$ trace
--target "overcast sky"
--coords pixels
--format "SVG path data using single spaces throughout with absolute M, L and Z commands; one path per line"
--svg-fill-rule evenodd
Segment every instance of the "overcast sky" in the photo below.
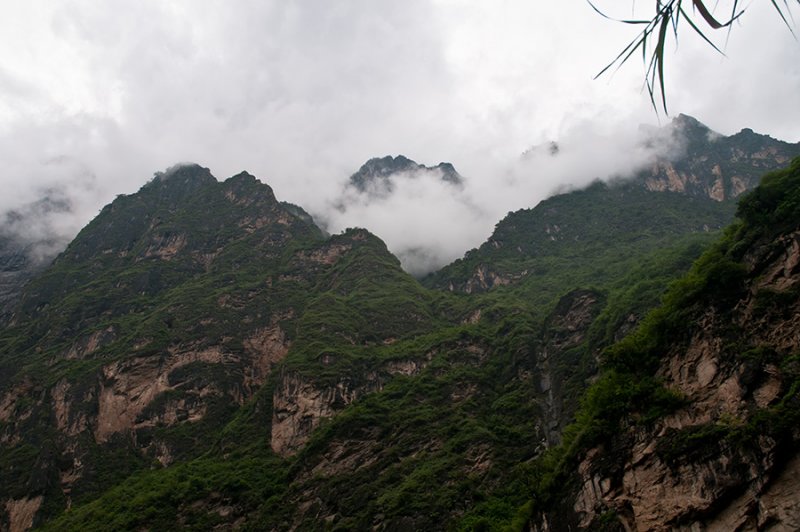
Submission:
M 34 1 L 6 3 L 0 23 L 0 160 L 1 210 L 18 207 L 54 188 L 73 202 L 76 216 L 55 220 L 56 230 L 70 236 L 118 193 L 133 193 L 157 171 L 186 160 L 209 167 L 220 180 L 246 169 L 273 187 L 278 197 L 302 205 L 337 231 L 348 225 L 366 225 L 397 251 L 417 239 L 438 252 L 421 269 L 449 261 L 486 239 L 499 218 L 510 210 L 532 206 L 559 187 L 630 170 L 647 156 L 632 153 L 638 124 L 659 122 L 642 87 L 643 67 L 638 58 L 599 80 L 592 79 L 635 35 L 638 29 L 603 19 L 583 0 L 501 0 L 486 2 L 452 0 L 270 1 Z M 667 46 L 667 90 L 671 114 L 688 113 L 724 135 L 746 127 L 792 142 L 800 141 L 800 47 L 766 0 L 753 0 L 730 35 L 719 31 L 715 40 L 728 56 L 721 57 L 685 30 L 678 46 Z M 389 203 L 337 213 L 330 210 L 348 176 L 370 157 L 402 154 L 427 166 L 449 160 L 469 183 L 458 194 L 433 182 L 402 191 Z M 567 155 L 558 165 L 534 160 L 520 166 L 520 153 L 549 139 L 562 141 Z M 612 16 L 631 17 L 633 2 L 597 0 Z M 640 0 L 635 6 L 644 14 L 653 2 Z

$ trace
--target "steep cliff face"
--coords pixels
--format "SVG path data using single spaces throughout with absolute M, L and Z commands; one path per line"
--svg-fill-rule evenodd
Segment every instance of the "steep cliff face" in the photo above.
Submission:
M 557 445 L 561 440 L 561 435 L 565 427 L 573 418 L 577 404 L 578 397 L 585 387 L 587 382 L 597 371 L 595 355 L 588 345 L 588 335 L 591 327 L 605 303 L 603 295 L 595 291 L 579 289 L 568 294 L 561 299 L 544 326 L 544 338 L 535 358 L 536 362 L 533 374 L 538 377 L 538 390 L 541 396 L 543 418 L 539 421 L 544 428 L 548 446 Z
M 654 375 L 668 389 L 682 398 L 682 406 L 647 424 L 633 416 L 625 418 L 620 431 L 582 453 L 571 481 L 573 487 L 561 509 L 539 515 L 531 522 L 535 530 L 566 530 L 570 525 L 593 530 L 602 524 L 627 530 L 796 530 L 800 525 L 796 494 L 798 487 L 798 385 L 800 374 L 797 357 L 800 346 L 800 237 L 795 199 L 800 196 L 800 159 L 789 170 L 765 178 L 765 183 L 739 207 L 744 222 L 719 246 L 724 253 L 715 259 L 714 265 L 729 264 L 704 280 L 706 288 L 690 300 L 683 330 L 656 349 L 660 359 Z
M 282 456 L 287 456 L 295 453 L 306 444 L 312 433 L 322 420 L 330 417 L 365 394 L 379 389 L 383 386 L 376 374 L 361 386 L 353 385 L 346 377 L 333 384 L 320 389 L 312 381 L 306 380 L 296 375 L 285 375 L 280 379 L 273 398 L 273 415 L 271 427 L 270 445 L 273 451 Z
M 731 136 L 721 136 L 690 116 L 680 115 L 672 121 L 670 134 L 677 156 L 659 159 L 648 169 L 639 174 L 636 179 L 649 191 L 671 191 L 693 196 L 705 197 L 720 201 L 736 198 L 755 187 L 764 173 L 783 167 L 800 154 L 800 145 L 783 142 L 747 129 Z

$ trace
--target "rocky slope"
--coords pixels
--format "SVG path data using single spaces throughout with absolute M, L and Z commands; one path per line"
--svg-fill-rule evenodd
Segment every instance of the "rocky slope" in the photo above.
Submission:
M 480 264 L 483 278 L 528 270 L 518 279 L 470 290 L 429 290 L 405 273 L 380 240 L 361 228 L 327 237 L 300 208 L 277 201 L 271 189 L 245 172 L 220 183 L 204 167 L 184 166 L 159 175 L 135 194 L 118 198 L 82 231 L 55 263 L 24 288 L 9 327 L 0 331 L 0 526 L 15 530 L 38 524 L 50 530 L 233 529 L 461 529 L 603 527 L 610 529 L 707 526 L 751 522 L 791 524 L 791 478 L 776 476 L 795 462 L 798 234 L 796 170 L 769 179 L 738 209 L 743 220 L 666 295 L 664 307 L 642 320 L 670 284 L 716 238 L 734 206 L 707 197 L 647 190 L 639 183 L 620 187 L 597 184 L 508 217 L 480 252 L 447 270 L 450 282 Z M 700 475 L 690 487 L 684 475 Z
M 636 181 L 650 191 L 669 191 L 723 201 L 739 197 L 743 193 L 754 188 L 764 173 L 783 167 L 800 154 L 800 145 L 788 143 L 745 129 L 731 136 L 723 136 L 713 131 L 692 117 L 685 115 L 678 115 L 669 127 L 670 140 L 675 146 L 673 156 L 662 158 L 635 177 Z
M 271 446 L 284 455 L 300 447 L 320 420 L 343 408 L 362 392 L 381 384 L 355 383 L 343 394 L 337 395 L 338 383 L 326 383 L 314 369 L 313 391 L 324 399 L 318 404 L 303 403 L 307 389 L 291 384 L 311 371 L 302 364 L 323 356 L 321 366 L 339 372 L 349 361 L 336 353 L 340 346 L 388 342 L 409 331 L 423 332 L 437 323 L 414 288 L 393 294 L 411 280 L 378 239 L 359 229 L 327 239 L 302 209 L 277 202 L 270 188 L 244 173 L 220 183 L 202 167 L 186 166 L 158 175 L 135 195 L 118 197 L 90 223 L 48 269 L 25 288 L 9 326 L 0 334 L 0 426 L 3 445 L 0 495 L 6 511 L 0 510 L 6 525 L 15 529 L 91 497 L 151 462 L 167 465 L 205 452 L 213 442 L 207 435 L 219 430 L 265 385 L 275 366 L 293 353 L 300 364 L 288 364 L 275 381 L 275 421 Z M 301 412 L 287 421 L 284 403 Z M 345 295 L 358 300 L 341 312 Z
M 790 144 L 746 130 L 728 137 L 718 135 L 693 118 L 681 114 L 667 127 L 651 132 L 651 142 L 665 143 L 673 147 L 669 154 L 630 179 L 606 184 L 597 182 L 585 189 L 548 198 L 535 207 L 512 212 L 497 224 L 493 233 L 486 242 L 460 259 L 425 278 L 424 285 L 457 292 L 476 293 L 510 285 L 528 285 L 531 292 L 540 290 L 536 272 L 553 267 L 571 268 L 578 256 L 584 261 L 605 261 L 612 256 L 625 256 L 631 248 L 639 246 L 663 247 L 677 233 L 714 231 L 731 223 L 735 209 L 734 198 L 756 186 L 763 173 L 785 166 L 793 157 L 800 156 L 800 144 Z M 588 279 L 574 278 L 574 287 L 586 283 Z M 561 264 L 554 266 L 552 257 L 561 258 Z M 596 271 L 587 274 L 594 279 Z
M 649 423 L 641 422 L 642 406 L 622 416 L 619 430 L 608 433 L 579 454 L 561 502 L 531 519 L 533 530 L 597 529 L 602 524 L 612 530 L 790 530 L 800 528 L 800 513 L 797 506 L 798 431 L 800 370 L 797 358 L 800 340 L 800 230 L 797 203 L 800 192 L 800 159 L 796 159 L 790 169 L 768 176 L 761 187 L 740 205 L 739 213 L 743 220 L 717 247 L 704 256 L 687 279 L 672 291 L 672 300 L 645 327 L 606 355 L 613 360 L 625 357 L 656 358 L 652 372 L 662 385 L 681 398 L 680 405 Z

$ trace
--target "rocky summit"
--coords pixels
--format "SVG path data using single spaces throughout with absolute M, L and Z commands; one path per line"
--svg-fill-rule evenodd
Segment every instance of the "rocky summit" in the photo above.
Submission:
M 0 332 L 0 530 L 93 530 L 786 530 L 800 527 L 797 503 L 800 323 L 800 157 L 800 148 L 747 130 L 723 138 L 690 117 L 680 116 L 669 131 L 677 151 L 624 182 L 600 183 L 556 196 L 504 217 L 483 245 L 420 281 L 408 275 L 378 237 L 359 227 L 328 236 L 300 206 L 279 201 L 271 188 L 246 171 L 220 182 L 201 165 L 180 165 L 158 174 L 136 193 L 117 197 L 52 261 L 29 269 L 30 255 L 19 241 L 0 238 L 4 324 Z M 427 168 L 401 156 L 369 160 L 351 179 L 350 186 L 364 194 L 420 171 L 458 186 L 462 179 L 448 163 Z
M 350 176 L 348 185 L 360 193 L 378 196 L 390 194 L 393 190 L 393 179 L 399 178 L 404 179 L 413 179 L 422 176 L 432 176 L 433 178 L 457 187 L 463 183 L 463 178 L 455 169 L 452 164 L 444 162 L 432 167 L 424 166 L 401 155 L 396 157 L 388 156 L 370 159 L 355 173 Z

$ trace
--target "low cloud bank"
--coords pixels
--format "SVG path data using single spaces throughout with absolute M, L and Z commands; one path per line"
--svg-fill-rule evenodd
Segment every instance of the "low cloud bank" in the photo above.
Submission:
M 584 122 L 567 130 L 560 139 L 531 147 L 507 160 L 475 152 L 453 162 L 460 179 L 452 179 L 448 165 L 410 167 L 355 186 L 346 175 L 324 180 L 317 189 L 284 191 L 285 184 L 271 182 L 279 198 L 285 198 L 306 208 L 327 231 L 336 233 L 353 226 L 365 227 L 383 239 L 408 272 L 420 276 L 459 258 L 468 250 L 479 245 L 489 237 L 495 224 L 510 211 L 532 207 L 552 194 L 585 186 L 595 179 L 625 178 L 651 164 L 659 157 L 673 157 L 681 153 L 681 143 L 673 136 L 671 128 L 638 128 L 617 124 Z M 61 250 L 116 192 L 131 193 L 138 187 L 109 178 L 101 180 L 77 159 L 61 157 L 36 165 L 35 186 L 20 187 L 0 203 L 2 234 L 23 244 L 35 260 L 48 260 Z M 167 173 L 181 166 L 175 164 Z
M 415 275 L 423 275 L 459 258 L 468 250 L 479 245 L 490 236 L 493 226 L 510 211 L 532 207 L 554 193 L 582 187 L 597 179 L 625 178 L 650 165 L 658 158 L 671 158 L 681 154 L 681 141 L 672 135 L 672 127 L 627 129 L 621 125 L 583 123 L 570 130 L 560 140 L 532 147 L 505 165 L 472 157 L 465 166 L 455 161 L 455 168 L 465 177 L 459 185 L 443 179 L 438 170 L 398 172 L 374 181 L 366 190 L 361 190 L 346 181 L 342 182 L 339 195 L 313 211 L 315 216 L 331 233 L 353 226 L 365 227 L 385 240 L 388 246 L 400 259 L 405 269 Z

